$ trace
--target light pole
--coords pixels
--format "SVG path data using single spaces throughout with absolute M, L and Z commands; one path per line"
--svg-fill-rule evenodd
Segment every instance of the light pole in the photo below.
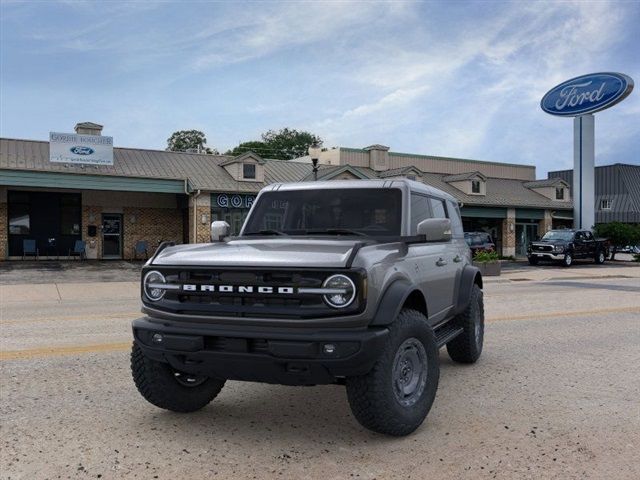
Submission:
M 317 181 L 318 167 L 319 158 L 321 151 L 321 147 L 314 143 L 309 147 L 308 152 L 312 162 L 313 170 L 314 181 Z

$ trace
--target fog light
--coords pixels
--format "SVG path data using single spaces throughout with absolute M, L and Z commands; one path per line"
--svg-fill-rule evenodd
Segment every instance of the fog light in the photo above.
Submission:
M 161 334 L 157 333 L 153 335 L 152 340 L 155 343 L 160 343 L 163 341 L 163 337 Z
M 335 352 L 336 348 L 337 347 L 333 344 L 324 344 L 323 349 L 324 353 L 328 354 L 332 354 Z

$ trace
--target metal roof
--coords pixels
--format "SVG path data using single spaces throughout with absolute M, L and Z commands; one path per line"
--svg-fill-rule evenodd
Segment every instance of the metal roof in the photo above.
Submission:
M 556 177 L 557 178 L 551 178 L 539 180 L 532 181 L 524 183 L 524 186 L 528 188 L 532 188 L 551 187 L 560 184 L 565 186 L 569 186 L 565 181 L 560 178 Z
M 312 179 L 312 164 L 282 160 L 266 160 L 264 164 L 265 172 L 265 182 L 236 181 L 221 164 L 233 158 L 229 156 L 130 148 L 114 148 L 114 166 L 74 165 L 49 162 L 49 145 L 47 141 L 38 141 L 0 138 L 0 169 L 37 172 L 56 172 L 81 175 L 133 177 L 151 179 L 162 179 L 187 180 L 191 188 L 215 192 L 232 192 L 249 193 L 258 192 L 265 184 L 298 182 Z M 572 209 L 571 202 L 554 201 L 526 187 L 528 181 L 486 177 L 486 195 L 467 195 L 444 181 L 450 175 L 423 172 L 417 179 L 425 184 L 442 190 L 467 205 L 526 207 L 562 209 Z M 377 172 L 370 168 L 349 166 L 350 170 L 356 171 L 364 177 L 371 179 L 386 177 L 397 172 Z M 332 166 L 319 165 L 319 178 L 329 177 L 338 170 L 345 170 L 345 165 Z M 640 202 L 640 176 L 635 169 L 629 176 L 630 180 Z M 421 171 L 416 167 L 405 167 L 397 170 L 398 174 L 412 170 Z M 477 172 L 470 172 L 464 175 L 478 176 Z
M 459 174 L 447 175 L 442 179 L 446 182 L 454 182 L 467 180 L 471 180 L 477 178 L 484 180 L 486 180 L 486 176 L 481 173 L 482 172 L 475 171 L 471 172 L 467 172 Z
M 221 164 L 234 158 L 229 156 L 128 148 L 114 148 L 114 165 L 78 165 L 49 162 L 49 142 L 0 138 L 0 169 L 66 173 L 84 175 L 99 175 L 146 178 L 187 180 L 192 188 L 211 191 L 220 191 L 257 192 L 265 185 L 259 182 L 236 181 Z M 264 163 L 266 183 L 299 181 L 311 171 L 311 166 L 306 164 L 289 164 L 285 161 L 269 160 Z

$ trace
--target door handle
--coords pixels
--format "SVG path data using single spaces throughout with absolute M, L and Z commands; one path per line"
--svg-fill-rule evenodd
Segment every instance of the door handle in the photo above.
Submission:
M 444 266 L 447 265 L 448 261 L 447 263 L 443 258 L 439 258 L 437 262 L 436 260 L 436 265 L 440 267 L 440 266 Z
M 453 260 L 455 263 L 459 263 L 462 262 L 462 258 L 458 255 L 456 255 L 456 258 L 455 256 Z

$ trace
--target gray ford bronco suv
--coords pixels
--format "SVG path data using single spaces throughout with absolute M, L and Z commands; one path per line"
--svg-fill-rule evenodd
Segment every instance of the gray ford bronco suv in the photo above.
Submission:
M 434 400 L 439 380 L 439 348 L 445 346 L 455 362 L 474 363 L 482 352 L 484 326 L 482 277 L 473 264 L 464 237 L 457 201 L 449 194 L 410 180 L 359 180 L 270 185 L 260 192 L 238 237 L 228 238 L 229 224 L 213 221 L 211 244 L 162 245 L 143 268 L 141 291 L 144 317 L 134 321 L 131 366 L 135 384 L 144 398 L 158 407 L 179 412 L 191 412 L 203 408 L 218 395 L 227 379 L 293 385 L 345 384 L 353 415 L 363 426 L 377 432 L 397 436 L 409 434 L 422 424 Z

